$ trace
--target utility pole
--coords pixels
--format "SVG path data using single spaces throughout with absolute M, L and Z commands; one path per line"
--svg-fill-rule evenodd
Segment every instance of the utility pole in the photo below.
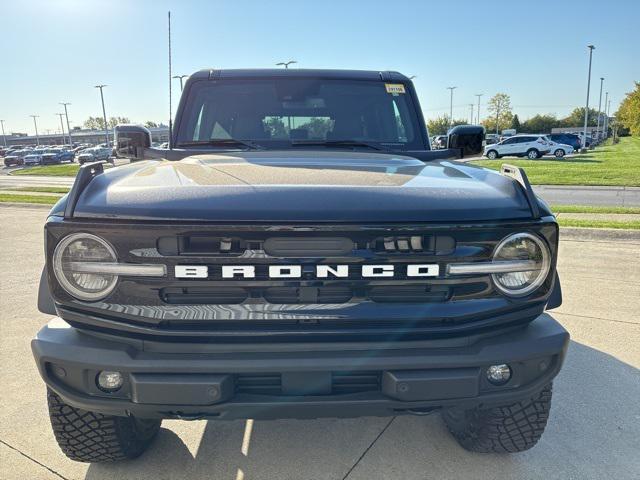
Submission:
M 609 127 L 610 111 L 611 104 L 611 100 L 609 98 L 608 102 L 607 111 L 607 128 Z M 618 132 L 614 132 L 614 138 L 616 133 Z
M 6 138 L 4 127 L 4 120 L 0 119 L 0 123 L 3 139 L 4 147 L 7 147 L 7 143 Z
M 584 132 L 583 130 L 584 138 L 584 147 L 586 147 L 587 131 L 588 123 L 589 105 L 590 83 L 591 74 L 592 58 L 592 53 L 596 46 L 588 45 L 589 51 L 589 61 L 588 74 L 587 93 L 584 122 Z
M 71 137 L 71 133 L 68 115 L 67 106 L 71 104 L 72 103 L 66 102 L 59 102 L 60 104 L 64 106 L 66 120 L 68 136 L 69 144 L 73 145 L 72 139 Z
M 497 101 L 496 104 L 496 134 L 499 135 L 499 119 L 500 109 L 500 105 Z
M 454 86 L 451 86 L 446 88 L 450 90 L 450 119 L 449 117 L 450 129 L 453 125 L 452 109 L 453 103 L 453 91 L 458 87 Z
M 56 113 L 56 115 L 58 115 L 60 119 L 61 130 L 62 134 L 62 144 L 66 143 L 65 142 L 64 127 L 63 118 L 64 114 L 62 113 Z
M 295 60 L 288 60 L 290 61 L 276 63 L 276 66 L 284 66 L 286 70 L 290 64 L 294 64 L 299 63 Z
M 30 117 L 32 117 L 34 122 L 35 132 L 37 146 L 39 146 L 39 137 L 37 127 L 37 123 L 36 118 L 40 117 L 37 115 L 30 115 Z
M 479 94 L 474 95 L 478 97 L 477 115 L 477 124 L 480 125 L 480 97 L 484 95 L 482 93 L 480 94 Z
M 597 124 L 596 133 L 598 137 L 599 141 L 601 137 L 600 131 L 600 127 L 601 115 L 602 115 L 601 111 L 602 93 L 604 77 L 600 77 L 601 85 L 600 84 L 599 103 L 598 111 Z
M 103 88 L 107 86 L 108 85 L 102 84 L 101 85 L 97 85 L 93 88 L 98 88 L 100 91 L 101 100 L 102 104 L 103 116 L 105 133 L 106 143 L 108 147 L 110 144 L 108 131 L 108 127 L 106 113 L 104 104 L 103 89 Z
M 473 124 L 474 114 L 474 104 L 472 103 L 469 104 L 470 108 L 470 124 Z
M 189 77 L 189 75 L 184 74 L 182 75 L 175 75 L 171 78 L 178 79 L 179 79 L 180 83 L 181 93 L 183 90 L 183 79 Z

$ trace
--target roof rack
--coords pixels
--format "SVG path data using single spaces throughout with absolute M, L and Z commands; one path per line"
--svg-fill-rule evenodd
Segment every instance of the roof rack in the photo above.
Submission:
M 64 213 L 64 218 L 72 218 L 76 206 L 79 198 L 83 191 L 94 178 L 104 172 L 103 161 L 87 163 L 81 166 L 77 174 L 74 182 L 70 190 L 67 198 L 67 202 Z
M 503 164 L 501 167 L 500 173 L 515 180 L 523 189 L 531 210 L 532 218 L 536 219 L 540 218 L 540 211 L 538 202 L 524 169 L 522 168 L 507 164 Z

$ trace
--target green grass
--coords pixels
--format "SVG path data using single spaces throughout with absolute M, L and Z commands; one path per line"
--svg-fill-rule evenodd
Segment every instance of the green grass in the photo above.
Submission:
M 68 164 L 66 165 L 60 165 L 40 166 L 13 171 L 10 175 L 26 175 L 30 176 L 34 175 L 53 176 L 76 176 L 80 166 L 77 164 Z
M 539 185 L 600 185 L 623 186 L 640 186 L 640 137 L 622 137 L 617 145 L 608 144 L 598 147 L 585 153 L 559 160 L 552 157 L 546 157 L 536 160 L 524 160 L 519 158 L 507 157 L 495 160 L 472 161 L 473 164 L 499 170 L 502 164 L 507 163 L 524 168 L 531 183 Z
M 562 227 L 571 227 L 594 228 L 624 229 L 640 230 L 640 221 L 605 221 L 574 219 L 563 219 L 561 216 L 558 220 L 558 224 Z
M 6 190 L 19 191 L 31 192 L 44 193 L 55 193 L 66 194 L 71 189 L 68 187 L 13 187 Z
M 555 205 L 550 208 L 555 213 L 593 213 L 616 214 L 640 214 L 640 207 L 620 207 L 598 206 L 563 205 Z
M 61 197 L 57 196 L 38 196 L 34 195 L 14 194 L 0 194 L 0 203 L 18 203 L 37 204 L 52 205 L 56 203 Z

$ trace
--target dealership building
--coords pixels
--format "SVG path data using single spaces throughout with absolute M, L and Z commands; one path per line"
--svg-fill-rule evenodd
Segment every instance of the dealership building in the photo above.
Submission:
M 58 133 L 33 136 L 22 133 L 13 133 L 7 134 L 4 138 L 0 134 L 0 146 L 4 146 L 21 145 L 58 145 L 69 144 L 68 133 L 62 134 Z M 71 141 L 75 144 L 96 144 L 106 143 L 108 133 L 109 142 L 113 142 L 113 131 L 111 128 L 107 133 L 103 130 L 91 130 L 75 128 L 71 130 Z M 161 143 L 169 141 L 169 131 L 168 126 L 161 125 L 160 127 L 149 128 L 152 136 L 152 142 L 156 142 Z

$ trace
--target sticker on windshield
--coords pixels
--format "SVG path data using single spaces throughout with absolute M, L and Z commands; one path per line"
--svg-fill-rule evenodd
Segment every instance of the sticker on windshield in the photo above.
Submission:
M 400 84 L 385 84 L 386 92 L 395 95 L 401 94 L 405 94 L 405 89 L 404 85 Z

